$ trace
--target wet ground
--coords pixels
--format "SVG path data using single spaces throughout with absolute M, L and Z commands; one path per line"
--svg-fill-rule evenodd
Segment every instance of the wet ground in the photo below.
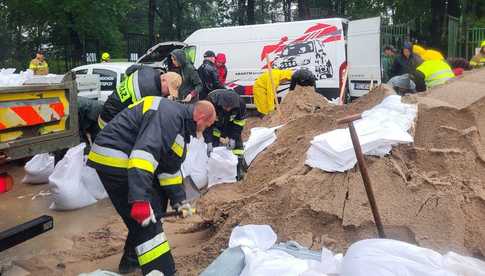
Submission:
M 83 272 L 89 272 L 99 269 L 117 272 L 117 267 L 122 251 L 126 229 L 114 210 L 109 199 L 102 200 L 91 206 L 76 210 L 59 212 L 49 209 L 52 199 L 47 184 L 41 185 L 21 184 L 24 173 L 22 166 L 8 164 L 1 168 L 14 177 L 15 184 L 12 190 L 6 193 L 0 194 L 0 232 L 45 214 L 54 217 L 54 229 L 21 244 L 0 253 L 0 275 L 77 275 Z M 187 219 L 172 219 L 165 222 L 164 227 L 172 248 L 176 260 L 193 254 L 195 250 L 199 250 L 202 242 L 207 237 L 207 232 L 196 227 L 201 223 L 200 218 L 194 217 Z

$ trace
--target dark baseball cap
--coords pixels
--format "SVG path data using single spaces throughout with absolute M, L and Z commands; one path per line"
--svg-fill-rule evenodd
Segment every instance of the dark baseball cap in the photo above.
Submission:
M 213 51 L 209 50 L 204 53 L 204 58 L 209 57 L 216 57 L 215 53 Z

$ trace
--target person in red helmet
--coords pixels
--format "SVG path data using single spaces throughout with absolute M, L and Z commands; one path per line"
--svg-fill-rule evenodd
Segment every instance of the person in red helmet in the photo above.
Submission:
M 216 57 L 215 62 L 219 78 L 220 83 L 224 86 L 226 82 L 227 73 L 227 69 L 225 65 L 226 61 L 226 57 L 225 54 L 221 53 L 218 53 Z

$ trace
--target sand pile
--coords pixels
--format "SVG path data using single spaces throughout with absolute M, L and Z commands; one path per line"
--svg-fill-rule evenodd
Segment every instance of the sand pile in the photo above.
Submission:
M 426 93 L 409 97 L 406 101 L 417 102 L 418 112 L 415 130 L 415 144 L 396 147 L 390 156 L 383 158 L 366 157 L 367 163 L 376 198 L 388 237 L 406 241 L 434 249 L 443 253 L 452 250 L 462 254 L 482 257 L 485 252 L 485 186 L 482 181 L 485 177 L 485 154 L 482 149 L 484 142 L 480 134 L 485 132 L 485 89 L 480 93 L 469 79 L 476 78 L 478 73 L 485 79 L 485 70 L 464 77 L 460 80 Z M 226 245 L 232 228 L 239 224 L 271 224 L 281 240 L 295 240 L 314 249 L 319 249 L 324 246 L 342 253 L 353 241 L 377 236 L 370 209 L 360 175 L 356 168 L 344 173 L 327 173 L 304 165 L 305 155 L 311 140 L 315 135 L 337 128 L 335 120 L 343 116 L 361 112 L 379 103 L 389 92 L 389 87 L 382 86 L 351 104 L 343 107 L 329 105 L 316 95 L 298 89 L 288 96 L 282 104 L 282 109 L 293 113 L 287 117 L 287 123 L 278 133 L 278 139 L 252 163 L 243 183 L 221 186 L 211 190 L 198 204 L 205 219 L 211 222 L 214 232 L 204 249 L 204 257 L 199 254 L 201 266 L 217 255 Z M 274 115 L 263 120 L 262 125 L 278 123 Z M 296 96 L 299 92 L 305 95 L 301 98 Z

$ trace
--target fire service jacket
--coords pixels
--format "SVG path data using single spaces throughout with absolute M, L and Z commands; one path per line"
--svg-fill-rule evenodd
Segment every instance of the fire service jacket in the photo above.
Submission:
M 190 135 L 195 136 L 196 125 L 193 119 L 193 106 L 180 104 L 160 97 L 149 96 L 123 110 L 99 133 L 88 156 L 88 165 L 103 172 L 118 175 L 127 176 L 129 188 L 128 201 L 131 203 L 137 201 L 149 201 L 154 185 L 170 198 L 173 205 L 185 200 L 185 192 L 183 188 L 180 167 L 185 158 L 187 150 L 186 146 L 190 140 Z

